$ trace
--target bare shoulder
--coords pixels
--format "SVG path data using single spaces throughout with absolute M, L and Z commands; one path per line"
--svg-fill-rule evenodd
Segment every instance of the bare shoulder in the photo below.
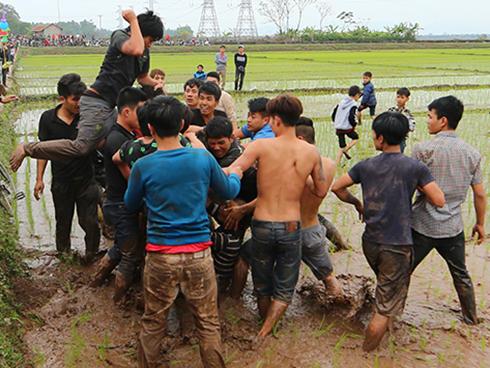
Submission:
M 322 164 L 325 170 L 329 171 L 332 170 L 336 170 L 336 166 L 335 162 L 331 159 L 327 157 L 323 157 L 322 155 L 321 160 Z

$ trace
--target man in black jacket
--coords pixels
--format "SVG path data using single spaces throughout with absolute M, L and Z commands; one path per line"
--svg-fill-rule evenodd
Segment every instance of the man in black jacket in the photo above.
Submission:
M 243 83 L 245 74 L 245 70 L 247 63 L 248 59 L 247 56 L 244 51 L 244 47 L 245 46 L 241 45 L 238 47 L 238 51 L 234 56 L 234 61 L 236 69 L 235 72 L 235 91 L 242 90 Z

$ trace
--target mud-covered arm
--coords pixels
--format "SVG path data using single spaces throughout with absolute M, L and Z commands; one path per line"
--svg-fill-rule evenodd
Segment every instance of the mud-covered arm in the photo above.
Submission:
M 348 188 L 356 183 L 354 181 L 349 174 L 345 174 L 335 181 L 332 187 L 332 192 L 342 201 L 354 205 L 356 209 L 359 214 L 360 219 L 362 220 L 364 216 L 364 210 L 363 205 L 360 200 L 350 193 Z

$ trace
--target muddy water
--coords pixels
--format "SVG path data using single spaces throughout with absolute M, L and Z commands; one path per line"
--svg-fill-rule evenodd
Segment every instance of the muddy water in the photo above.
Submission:
M 335 267 L 345 291 L 349 296 L 347 304 L 336 304 L 323 294 L 323 289 L 305 266 L 302 270 L 298 292 L 275 336 L 269 338 L 259 349 L 253 349 L 253 340 L 259 326 L 250 279 L 247 284 L 242 302 L 235 304 L 228 300 L 220 306 L 225 359 L 229 367 L 313 368 L 321 367 L 490 367 L 490 297 L 489 282 L 490 242 L 478 247 L 468 242 L 467 263 L 476 288 L 478 309 L 483 322 L 475 328 L 462 325 L 457 299 L 447 267 L 437 254 L 430 255 L 414 274 L 405 311 L 389 337 L 385 339 L 376 353 L 367 354 L 362 352 L 362 332 L 372 304 L 373 276 L 360 249 L 360 238 L 363 227 L 357 220 L 353 210 L 330 197 L 324 207 L 325 215 L 334 221 L 353 247 L 353 250 L 332 255 Z M 94 266 L 86 267 L 59 261 L 54 257 L 54 214 L 48 182 L 45 192 L 45 206 L 32 198 L 32 190 L 35 179 L 35 160 L 30 161 L 30 176 L 26 175 L 29 163 L 25 162 L 17 176 L 18 189 L 29 191 L 32 200 L 32 221 L 26 200 L 19 203 L 20 245 L 26 249 L 31 270 L 31 277 L 18 280 L 16 290 L 19 298 L 23 304 L 26 318 L 26 344 L 29 349 L 29 355 L 38 367 L 135 367 L 136 342 L 141 311 L 138 307 L 139 291 L 135 289 L 123 307 L 116 307 L 112 302 L 113 280 L 97 290 L 87 287 Z M 178 336 L 178 328 L 171 318 L 170 335 L 163 340 L 162 361 L 173 367 L 200 367 L 198 350 L 195 339 L 184 343 Z M 20 134 L 35 132 L 40 111 L 25 113 L 17 124 Z M 74 219 L 72 248 L 83 253 L 83 234 Z

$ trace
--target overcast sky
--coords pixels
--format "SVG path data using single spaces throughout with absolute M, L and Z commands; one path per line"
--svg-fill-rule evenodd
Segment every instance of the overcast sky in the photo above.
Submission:
M 326 24 L 337 24 L 335 18 L 341 11 L 351 11 L 365 25 L 378 29 L 401 22 L 419 22 L 423 28 L 422 34 L 490 33 L 488 17 L 490 5 L 488 0 L 468 0 L 464 1 L 448 0 L 325 0 L 332 8 L 331 15 L 325 20 Z M 23 20 L 31 22 L 58 22 L 58 3 L 61 21 L 74 20 L 79 21 L 84 19 L 93 20 L 98 26 L 99 22 L 98 14 L 102 16 L 102 26 L 110 30 L 118 27 L 117 8 L 131 6 L 138 12 L 149 6 L 146 0 L 84 0 L 80 1 L 68 0 L 3 0 L 2 2 L 14 5 Z M 180 25 L 189 25 L 197 32 L 200 17 L 202 0 L 155 0 L 154 10 L 163 18 L 166 27 L 175 28 Z M 221 31 L 228 31 L 236 26 L 240 0 L 215 0 L 219 24 Z M 269 34 L 275 31 L 275 27 L 257 12 L 261 0 L 252 0 L 259 34 Z M 314 6 L 305 13 L 303 25 L 318 26 L 320 17 Z

